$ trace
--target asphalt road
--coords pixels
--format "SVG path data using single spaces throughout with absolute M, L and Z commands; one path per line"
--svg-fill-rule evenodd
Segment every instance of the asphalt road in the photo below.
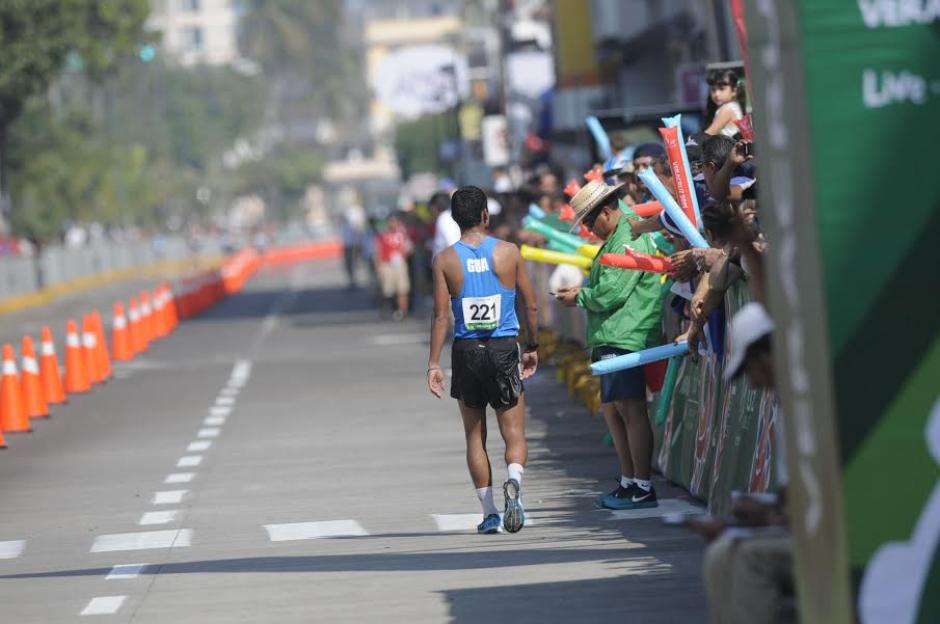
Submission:
M 305 264 L 259 275 L 245 289 L 151 348 L 145 356 L 118 368 L 118 378 L 59 409 L 30 434 L 11 435 L 0 461 L 0 621 L 16 623 L 94 621 L 149 623 L 220 622 L 706 622 L 700 539 L 662 525 L 656 516 L 594 510 L 593 496 L 610 488 L 617 471 L 613 451 L 601 445 L 603 425 L 572 403 L 546 370 L 528 384 L 530 459 L 523 484 L 530 522 L 521 533 L 478 536 L 473 530 L 481 515 L 464 463 L 462 431 L 454 402 L 434 400 L 425 390 L 426 323 L 419 319 L 397 323 L 381 320 L 364 292 L 344 290 L 338 266 L 328 262 Z M 657 480 L 663 512 L 691 508 L 678 491 Z M 495 478 L 504 479 L 503 447 L 493 421 L 490 446 Z

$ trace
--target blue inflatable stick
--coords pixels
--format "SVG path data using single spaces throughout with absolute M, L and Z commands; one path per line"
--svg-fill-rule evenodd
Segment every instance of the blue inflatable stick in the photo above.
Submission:
M 532 217 L 539 220 L 545 218 L 546 214 L 539 206 L 534 203 L 530 203 L 528 210 L 528 214 Z
M 663 205 L 665 211 L 693 247 L 708 248 L 708 243 L 686 216 L 671 195 L 658 178 L 652 168 L 648 168 L 639 174 L 639 177 L 658 201 Z
M 612 149 L 608 135 L 604 130 L 599 120 L 594 116 L 588 116 L 585 121 L 597 144 L 603 160 L 609 159 L 612 155 Z
M 678 343 L 664 345 L 603 360 L 591 364 L 591 371 L 593 375 L 602 375 L 632 368 L 676 356 L 680 356 L 687 352 L 688 344 L 685 340 Z

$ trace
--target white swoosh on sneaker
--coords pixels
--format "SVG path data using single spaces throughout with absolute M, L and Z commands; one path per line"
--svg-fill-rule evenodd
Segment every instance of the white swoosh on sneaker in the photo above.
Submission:
M 640 497 L 639 498 L 634 495 L 632 498 L 632 502 L 641 502 L 648 498 L 651 494 L 651 492 L 647 492 L 647 493 Z

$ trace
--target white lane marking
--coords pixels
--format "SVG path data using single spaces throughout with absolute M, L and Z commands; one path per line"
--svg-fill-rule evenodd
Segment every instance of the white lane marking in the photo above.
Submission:
M 483 519 L 482 513 L 473 513 L 469 514 L 432 514 L 432 517 L 439 531 L 444 532 L 454 532 L 475 531 L 477 526 Z M 528 514 L 525 519 L 525 526 L 531 526 L 536 523 Z M 500 533 L 504 529 L 500 526 Z
M 217 427 L 201 428 L 197 433 L 197 438 L 214 438 L 218 436 L 221 430 Z
M 224 388 L 220 391 L 220 395 L 228 397 L 234 397 L 238 395 L 240 391 L 239 387 L 228 386 Z
M 204 419 L 204 424 L 208 426 L 218 426 L 222 425 L 226 422 L 226 418 L 222 416 L 211 416 Z
M 373 336 L 370 341 L 377 346 L 389 346 L 419 344 L 426 343 L 429 338 L 427 333 L 406 333 L 404 334 L 384 334 Z
M 136 564 L 122 564 L 113 566 L 110 572 L 105 578 L 105 580 L 119 580 L 132 579 L 138 577 L 146 569 L 149 564 L 143 563 Z
M 0 542 L 0 559 L 13 559 L 18 557 L 23 551 L 26 544 L 26 540 L 11 540 L 9 541 L 4 541 Z
M 210 416 L 217 417 L 226 417 L 231 414 L 233 408 L 230 406 L 216 406 L 209 409 Z
M 191 546 L 192 530 L 188 529 L 179 529 L 177 530 L 169 530 L 100 535 L 95 538 L 90 551 L 91 553 L 106 552 L 187 547 Z
M 142 516 L 138 524 L 142 526 L 166 524 L 172 522 L 175 518 L 179 510 L 167 510 L 163 511 L 159 511 L 145 512 Z
M 126 596 L 102 596 L 92 598 L 80 614 L 81 616 L 98 615 L 108 615 L 116 613 L 125 601 Z
M 188 492 L 188 490 L 173 490 L 169 491 L 159 491 L 155 493 L 151 503 L 155 505 L 166 504 L 177 504 L 181 503 L 183 498 Z
M 630 520 L 648 518 L 661 517 L 667 514 L 676 513 L 690 515 L 698 515 L 706 513 L 706 508 L 702 506 L 681 499 L 672 498 L 668 499 L 660 499 L 657 507 L 631 510 L 609 510 L 610 515 L 609 520 Z
M 230 377 L 231 380 L 247 380 L 250 375 L 252 367 L 252 362 L 247 359 L 239 359 L 234 365 Z
M 282 524 L 269 524 L 264 526 L 272 542 L 302 540 L 325 538 L 340 537 L 367 536 L 368 532 L 355 520 L 339 520 L 335 521 L 306 522 Z
M 200 452 L 208 450 L 212 446 L 212 442 L 208 440 L 199 440 L 190 443 L 187 447 L 186 452 Z
M 165 485 L 166 484 L 190 483 L 195 476 L 195 473 L 189 473 L 172 473 L 167 476 L 164 481 Z
M 176 466 L 180 468 L 185 467 L 192 467 L 199 466 L 202 461 L 202 455 L 194 455 L 192 456 L 184 456 L 179 459 Z
M 217 406 L 230 406 L 235 404 L 237 398 L 230 396 L 218 396 L 215 402 Z

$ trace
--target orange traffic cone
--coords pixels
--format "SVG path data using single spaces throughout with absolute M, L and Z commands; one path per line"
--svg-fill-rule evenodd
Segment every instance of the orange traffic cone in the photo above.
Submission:
M 90 388 L 90 383 L 83 350 L 75 321 L 69 320 L 67 324 L 66 370 L 65 391 L 70 394 L 87 392 Z
M 165 288 L 167 304 L 166 307 L 169 321 L 168 325 L 171 332 L 175 330 L 179 323 L 179 312 L 177 306 L 177 300 L 172 288 L 168 283 Z
M 27 432 L 32 430 L 26 410 L 22 389 L 17 371 L 13 347 L 8 344 L 4 344 L 2 354 L 2 379 L 0 379 L 0 427 L 5 432 Z
M 155 338 L 153 328 L 153 317 L 149 294 L 145 291 L 141 291 L 138 296 L 140 303 L 139 311 L 140 315 L 140 326 L 142 330 L 143 343 L 148 346 Z
M 108 350 L 108 345 L 106 340 L 101 316 L 97 309 L 93 309 L 91 316 L 92 328 L 96 341 L 95 354 L 96 362 L 102 381 L 110 379 L 112 375 L 112 369 L 110 356 Z
M 84 362 L 89 381 L 92 385 L 96 385 L 102 382 L 103 380 L 97 361 L 97 339 L 93 329 L 93 323 L 89 314 L 86 314 L 83 318 L 81 339 Z
M 130 340 L 132 349 L 135 355 L 140 353 L 146 350 L 143 340 L 140 323 L 140 319 L 136 297 L 129 300 L 128 324 Z
M 27 416 L 31 418 L 49 417 L 49 410 L 41 380 L 39 365 L 37 361 L 32 338 L 28 336 L 23 336 L 21 353 L 22 359 L 22 393 L 24 397 Z
M 167 329 L 165 323 L 163 294 L 159 286 L 153 293 L 152 300 L 153 304 L 152 323 L 152 327 L 155 339 L 167 336 Z
M 43 326 L 41 334 L 41 345 L 40 376 L 47 403 L 53 405 L 67 402 L 63 386 L 51 330 L 48 326 Z
M 128 361 L 133 359 L 134 352 L 131 343 L 131 338 L 126 317 L 125 316 L 123 304 L 116 301 L 113 306 L 112 341 L 112 358 L 116 361 Z

